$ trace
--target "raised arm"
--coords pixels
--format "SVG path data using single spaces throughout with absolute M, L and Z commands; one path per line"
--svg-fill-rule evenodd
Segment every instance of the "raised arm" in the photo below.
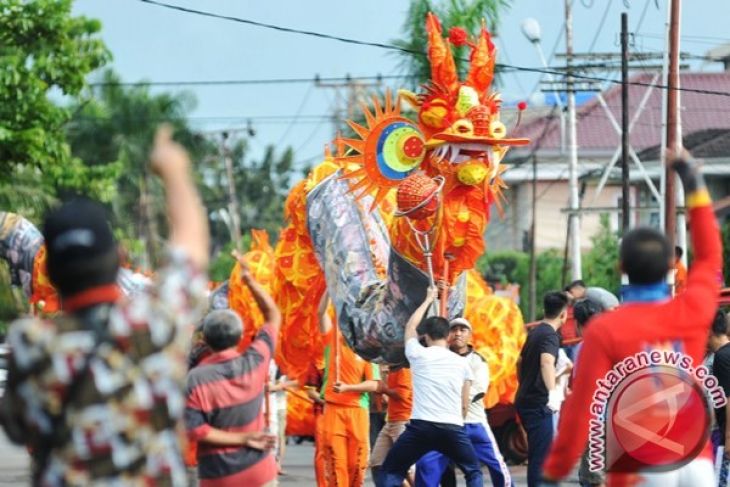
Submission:
M 271 296 L 254 278 L 244 257 L 234 250 L 232 253 L 233 257 L 237 260 L 240 266 L 240 276 L 242 280 L 251 292 L 258 307 L 261 311 L 265 320 L 265 325 L 269 325 L 273 328 L 274 336 L 277 336 L 281 321 L 281 315 L 280 310 Z
M 209 234 L 207 218 L 191 175 L 189 156 L 183 147 L 172 140 L 172 131 L 169 125 L 163 125 L 158 128 L 153 149 L 150 155 L 152 168 L 160 177 L 166 190 L 166 203 L 171 232 L 170 242 L 174 246 L 184 250 L 199 270 L 207 270 L 209 255 Z
M 698 334 L 706 335 L 711 325 L 716 308 L 715 304 L 720 285 L 722 262 L 722 247 L 719 230 L 709 194 L 699 169 L 699 165 L 685 149 L 677 153 L 669 153 L 668 158 L 681 180 L 685 190 L 685 199 L 689 214 L 689 223 L 694 259 L 689 271 L 685 291 L 676 297 L 669 305 L 672 309 L 667 314 L 675 317 L 674 323 L 683 323 L 696 330 Z
M 435 287 L 430 287 L 427 291 L 425 300 L 414 312 L 407 323 L 404 335 L 404 341 L 406 342 L 412 338 L 417 338 L 417 333 L 416 329 L 423 319 L 429 307 L 438 297 L 438 289 Z
M 318 311 L 318 317 L 319 329 L 321 334 L 326 335 L 331 330 L 333 325 L 331 320 L 328 314 L 328 309 L 330 300 L 327 291 L 323 295 L 320 300 Z

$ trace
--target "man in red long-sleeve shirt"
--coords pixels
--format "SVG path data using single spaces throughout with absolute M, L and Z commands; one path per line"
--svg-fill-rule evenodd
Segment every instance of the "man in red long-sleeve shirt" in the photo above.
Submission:
M 592 424 L 591 415 L 601 416 L 596 411 L 596 399 L 611 370 L 616 371 L 629 357 L 669 350 L 691 357 L 695 368 L 702 364 L 710 327 L 715 313 L 722 257 L 721 242 L 709 195 L 695 163 L 687 151 L 670 158 L 684 185 L 695 257 L 684 293 L 672 299 L 664 278 L 673 264 L 673 252 L 663 235 L 654 230 L 643 228 L 632 230 L 623 238 L 620 255 L 622 269 L 628 276 L 630 284 L 623 291 L 624 304 L 613 312 L 596 317 L 585 334 L 580 356 L 590 358 L 582 361 L 575 378 L 573 392 L 564 404 L 558 433 L 543 469 L 544 486 L 565 477 L 570 473 L 586 446 Z M 605 438 L 616 437 L 616 444 L 607 443 L 608 461 L 619 459 L 608 466 L 608 485 L 626 485 L 637 486 L 660 485 L 664 487 L 712 485 L 713 473 L 709 443 L 703 435 L 698 450 L 702 451 L 696 459 L 689 458 L 675 466 L 666 464 L 667 453 L 660 450 L 673 427 L 679 424 L 687 425 L 685 430 L 703 428 L 709 418 L 696 417 L 692 418 L 682 417 L 685 397 L 680 398 L 678 410 L 676 396 L 642 410 L 641 405 L 645 398 L 667 392 L 665 367 L 645 367 L 650 374 L 644 384 L 646 394 L 633 397 L 631 403 L 638 411 L 622 419 L 623 398 L 613 390 L 604 412 Z M 647 412 L 667 419 L 660 427 L 656 424 L 658 436 L 641 436 L 643 427 L 651 422 Z M 620 391 L 626 391 L 639 381 L 624 380 L 613 384 Z M 648 448 L 655 455 L 650 459 L 633 456 L 640 448 Z M 666 465 L 662 473 L 647 473 L 648 466 L 662 464 Z M 627 421 L 632 421 L 633 428 L 626 428 Z M 679 444 L 680 449 L 691 446 Z M 633 465 L 626 468 L 627 460 Z

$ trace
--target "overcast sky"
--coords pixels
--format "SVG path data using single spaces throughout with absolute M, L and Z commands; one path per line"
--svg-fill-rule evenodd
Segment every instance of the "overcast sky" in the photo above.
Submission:
M 115 57 L 111 65 L 125 81 L 166 81 L 261 79 L 328 77 L 389 75 L 398 74 L 398 59 L 391 51 L 278 31 L 175 11 L 135 0 L 76 0 L 74 12 L 98 19 L 103 23 L 102 37 Z M 334 103 L 334 91 L 304 84 L 201 86 L 183 88 L 195 94 L 199 104 L 191 116 L 193 126 L 205 130 L 245 127 L 250 117 L 256 133 L 252 143 L 257 155 L 268 143 L 296 149 L 295 159 L 302 165 L 315 160 L 333 134 L 332 124 L 320 116 L 330 114 Z M 168 3 L 240 18 L 374 42 L 388 43 L 399 37 L 409 2 L 402 0 L 323 1 L 281 0 L 187 0 L 160 0 Z M 574 0 L 575 51 L 614 52 L 619 51 L 620 12 L 628 11 L 630 29 L 635 35 L 635 50 L 662 51 L 667 0 Z M 522 34 L 519 23 L 528 16 L 537 19 L 542 27 L 542 47 L 549 57 L 563 27 L 563 0 L 513 0 L 511 8 L 504 13 L 499 29 L 498 62 L 529 67 L 541 67 L 535 49 Z M 682 50 L 699 55 L 720 44 L 729 42 L 730 0 L 693 0 L 686 2 L 682 17 Z M 532 73 L 505 74 L 501 90 L 506 101 L 528 98 L 540 76 Z M 718 70 L 720 66 L 694 62 L 693 69 Z M 556 51 L 564 53 L 565 45 L 562 37 Z M 387 84 L 397 88 L 398 80 L 387 80 Z M 599 28 L 608 4 L 605 24 Z M 155 88 L 173 90 L 181 88 Z

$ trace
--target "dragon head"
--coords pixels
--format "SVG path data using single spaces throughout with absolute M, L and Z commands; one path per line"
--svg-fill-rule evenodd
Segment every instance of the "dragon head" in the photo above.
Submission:
M 447 39 L 442 36 L 442 29 L 437 17 L 429 12 L 426 22 L 428 41 L 428 56 L 431 67 L 431 82 L 426 85 L 423 93 L 417 95 L 401 89 L 399 96 L 413 106 L 418 112 L 418 125 L 425 138 L 425 163 L 453 184 L 478 185 L 497 176 L 499 164 L 510 146 L 527 144 L 529 140 L 507 138 L 507 129 L 500 119 L 501 98 L 498 93 L 489 91 L 494 75 L 496 49 L 483 22 L 480 34 L 476 42 L 470 42 L 465 31 L 459 28 L 452 28 Z M 471 48 L 470 65 L 469 71 L 464 82 L 459 80 L 451 48 L 452 45 L 467 45 Z
M 426 21 L 428 40 L 428 57 L 431 68 L 431 79 L 420 95 L 401 89 L 395 101 L 387 91 L 383 107 L 377 97 L 373 97 L 373 110 L 363 103 L 362 108 L 367 127 L 352 121 L 347 122 L 359 138 L 337 138 L 337 146 L 341 148 L 349 147 L 349 151 L 339 150 L 335 160 L 345 168 L 354 163 L 356 170 L 346 170 L 343 177 L 355 180 L 351 187 L 352 192 L 360 191 L 358 197 L 375 191 L 374 208 L 390 190 L 419 169 L 432 176 L 439 175 L 444 178 L 446 190 L 459 186 L 491 187 L 489 194 L 498 193 L 502 185 L 498 178 L 500 163 L 510 146 L 527 144 L 529 139 L 508 138 L 506 126 L 500 121 L 500 95 L 490 90 L 494 72 L 496 50 L 484 23 L 477 39 L 472 43 L 463 29 L 452 27 L 449 38 L 443 38 L 442 28 L 436 16 L 429 12 Z M 451 48 L 452 45 L 467 45 L 471 48 L 470 67 L 465 80 L 460 82 Z M 417 123 L 401 115 L 399 99 L 406 101 L 417 110 Z

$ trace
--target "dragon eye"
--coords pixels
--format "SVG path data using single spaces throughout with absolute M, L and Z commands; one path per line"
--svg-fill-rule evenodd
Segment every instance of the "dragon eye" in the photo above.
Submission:
M 473 125 L 471 121 L 465 119 L 461 119 L 454 123 L 453 128 L 453 132 L 460 134 L 472 134 L 474 130 Z
M 492 138 L 497 139 L 503 139 L 506 135 L 506 128 L 504 124 L 500 121 L 495 120 L 490 123 L 489 127 L 489 131 Z

